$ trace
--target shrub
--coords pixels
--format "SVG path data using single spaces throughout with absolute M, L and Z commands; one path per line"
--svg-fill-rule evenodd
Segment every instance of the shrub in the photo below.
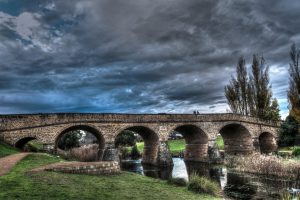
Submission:
M 295 148 L 292 153 L 294 156 L 300 156 L 300 148 Z
M 135 144 L 132 149 L 131 152 L 131 158 L 133 159 L 137 159 L 141 157 L 141 155 L 138 149 L 136 144 Z
M 71 131 L 66 133 L 59 139 L 58 143 L 58 147 L 63 150 L 68 150 L 76 147 L 80 147 L 80 143 L 79 141 L 82 136 L 82 133 L 78 130 L 74 130 L 76 131 Z
M 192 174 L 188 183 L 188 190 L 195 191 L 193 192 L 200 193 L 205 193 L 217 196 L 220 192 L 221 191 L 219 186 L 216 182 L 212 181 L 205 177 L 200 176 L 196 174 Z
M 120 154 L 121 159 L 128 159 L 129 158 L 131 153 L 130 153 L 128 148 L 126 147 L 120 147 L 122 148 L 118 148 L 120 149 L 120 152 L 121 156 Z
M 122 132 L 116 137 L 115 144 L 116 147 L 123 146 L 132 146 L 134 145 L 136 141 L 135 140 L 134 132 L 126 130 Z
M 168 179 L 168 183 L 173 185 L 180 186 L 186 186 L 187 184 L 186 180 L 182 178 L 175 178 L 171 177 Z

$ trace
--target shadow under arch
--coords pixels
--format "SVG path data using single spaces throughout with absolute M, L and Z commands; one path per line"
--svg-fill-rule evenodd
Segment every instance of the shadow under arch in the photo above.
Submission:
M 35 140 L 38 138 L 30 136 L 29 137 L 25 137 L 20 139 L 16 142 L 14 146 L 19 149 L 24 150 L 26 144 L 29 142 L 33 140 Z
M 142 138 L 144 142 L 144 148 L 142 156 L 142 163 L 145 164 L 153 165 L 157 165 L 157 161 L 159 148 L 159 136 L 151 129 L 145 126 L 131 126 L 126 128 L 125 128 L 117 134 L 115 138 L 121 133 L 124 131 L 131 131 L 140 135 Z
M 262 132 L 259 136 L 259 145 L 261 153 L 265 153 L 266 154 L 276 151 L 277 147 L 276 139 L 275 139 L 274 135 L 268 132 Z
M 252 152 L 253 152 L 253 146 L 252 137 L 250 133 L 246 127 L 240 124 L 235 123 L 231 123 L 226 125 L 221 128 L 219 132 L 221 135 L 224 141 L 224 149 L 225 153 L 230 154 L 248 154 Z
M 58 135 L 55 140 L 54 151 L 54 153 L 57 153 L 59 140 L 61 139 L 63 135 L 71 131 L 79 130 L 86 131 L 92 134 L 96 137 L 97 141 L 97 143 L 99 146 L 98 156 L 98 160 L 102 160 L 103 154 L 104 154 L 105 144 L 105 140 L 103 136 L 100 131 L 95 128 L 92 127 L 88 125 L 74 125 L 76 126 L 72 126 L 65 129 L 61 132 Z
M 208 137 L 207 135 L 202 129 L 195 125 L 181 125 L 172 130 L 181 134 L 185 140 L 186 144 L 184 154 L 184 160 L 187 161 L 207 161 L 208 155 Z

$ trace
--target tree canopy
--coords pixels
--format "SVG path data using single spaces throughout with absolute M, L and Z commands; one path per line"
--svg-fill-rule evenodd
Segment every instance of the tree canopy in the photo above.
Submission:
M 290 115 L 296 120 L 300 123 L 300 73 L 299 64 L 300 50 L 296 48 L 296 46 L 294 43 L 291 47 L 290 54 L 290 58 L 291 60 L 289 72 L 290 76 L 289 87 L 288 93 L 289 107 Z
M 277 121 L 280 120 L 279 110 L 279 106 L 276 98 L 272 99 L 272 95 L 271 86 L 269 82 L 269 67 L 266 65 L 265 60 L 262 56 L 253 55 L 252 63 L 251 68 L 251 73 L 248 74 L 244 57 L 240 57 L 236 69 L 236 77 L 232 77 L 229 84 L 225 86 L 225 96 L 227 100 L 229 106 L 232 112 L 234 113 L 253 116 L 261 119 Z

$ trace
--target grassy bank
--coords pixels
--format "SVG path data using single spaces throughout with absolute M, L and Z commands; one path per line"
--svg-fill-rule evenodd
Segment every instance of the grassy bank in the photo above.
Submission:
M 4 143 L 0 141 L 0 158 L 3 157 L 14 154 L 19 152 L 19 150 Z
M 183 139 L 180 139 L 176 140 L 170 140 L 169 139 L 168 144 L 170 148 L 170 151 L 171 153 L 176 155 L 177 154 L 183 151 L 184 151 L 185 147 L 185 140 Z M 138 142 L 137 145 L 139 152 L 143 152 L 144 146 L 144 142 Z
M 177 187 L 169 184 L 165 181 L 154 179 L 139 175 L 130 173 L 121 173 L 120 175 L 108 176 L 98 176 L 82 175 L 66 174 L 51 172 L 26 173 L 27 170 L 46 164 L 60 161 L 62 159 L 44 154 L 35 154 L 29 156 L 22 161 L 7 175 L 0 177 L 0 199 L 20 199 L 24 200 L 47 199 L 110 199 L 173 199 L 219 199 L 206 195 L 198 194 L 188 191 L 186 187 Z

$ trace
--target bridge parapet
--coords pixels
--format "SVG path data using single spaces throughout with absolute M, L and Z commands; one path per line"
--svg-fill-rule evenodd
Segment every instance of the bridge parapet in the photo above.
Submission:
M 247 116 L 228 113 L 218 114 L 197 114 L 199 115 L 191 114 L 111 114 L 77 113 L 60 113 L 52 114 L 31 114 L 9 115 L 0 115 L 0 131 L 16 129 L 39 127 L 40 126 L 57 125 L 67 123 L 78 123 L 83 122 L 94 123 L 92 122 L 101 123 L 165 123 L 194 122 L 216 122 L 229 121 L 244 122 L 269 126 L 276 127 L 280 125 L 269 121 L 263 121 L 253 117 Z

